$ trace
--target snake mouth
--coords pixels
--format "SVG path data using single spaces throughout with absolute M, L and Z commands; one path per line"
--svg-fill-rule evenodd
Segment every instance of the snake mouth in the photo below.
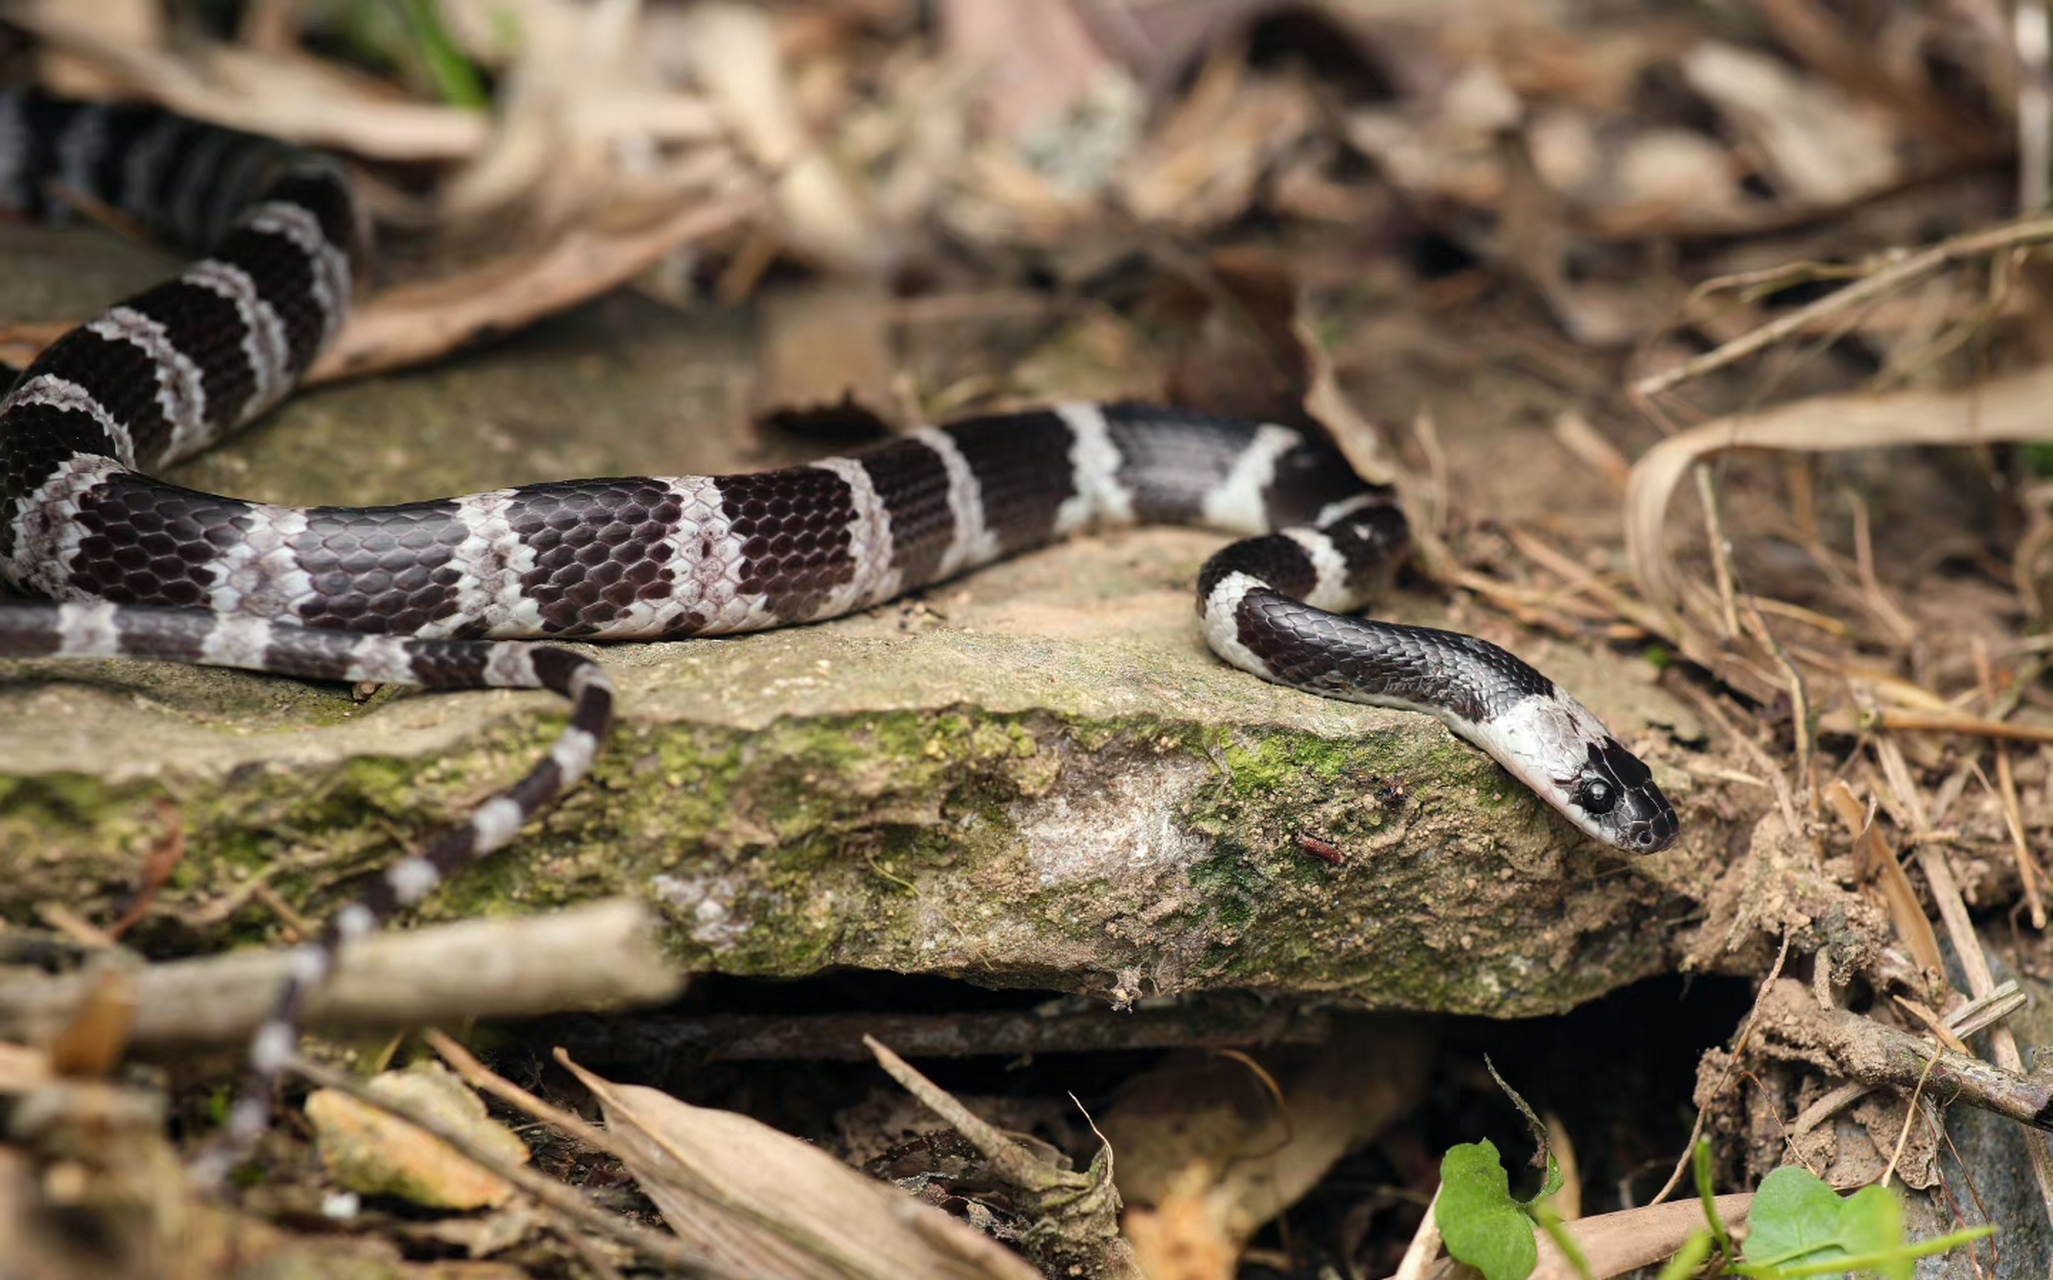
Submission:
M 1679 817 L 1659 789 L 1649 785 L 1629 793 L 1624 807 L 1628 809 L 1623 825 L 1624 847 L 1630 852 L 1639 855 L 1649 855 L 1662 852 L 1672 845 L 1680 831 Z

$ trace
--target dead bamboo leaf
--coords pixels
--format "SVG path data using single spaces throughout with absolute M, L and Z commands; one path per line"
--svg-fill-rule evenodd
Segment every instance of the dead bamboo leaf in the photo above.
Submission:
M 1939 444 L 1963 445 L 2053 438 L 2053 364 L 2029 372 L 1954 391 L 1925 391 L 1827 396 L 1798 401 L 1758 413 L 1715 420 L 1658 443 L 1635 463 L 1625 501 L 1624 528 L 1629 564 L 1643 596 L 1664 609 L 1678 609 L 1690 595 L 1690 585 L 1665 545 L 1665 516 L 1674 491 L 1695 465 L 1726 452 L 1745 448 L 1824 452 Z
M 586 1086 L 600 1103 L 611 1136 L 624 1152 L 630 1171 L 679 1237 L 735 1273 L 826 1280 L 1037 1280 L 1039 1274 L 1021 1259 L 938 1210 L 857 1172 L 812 1146 L 743 1115 L 688 1105 L 652 1088 L 615 1084 L 579 1067 L 559 1050 L 556 1058 Z
M 1826 789 L 1825 798 L 1843 827 L 1853 839 L 1862 878 L 1874 881 L 1884 897 L 1896 932 L 1922 970 L 1944 972 L 1944 964 L 1935 933 L 1913 886 L 1867 809 L 1844 780 L 1837 780 Z

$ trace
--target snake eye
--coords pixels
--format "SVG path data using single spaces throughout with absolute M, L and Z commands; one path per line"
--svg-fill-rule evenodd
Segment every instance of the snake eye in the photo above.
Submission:
M 1576 804 L 1589 815 L 1598 816 L 1608 813 L 1614 808 L 1618 798 L 1617 789 L 1609 783 L 1600 779 L 1591 779 L 1584 782 L 1578 790 Z

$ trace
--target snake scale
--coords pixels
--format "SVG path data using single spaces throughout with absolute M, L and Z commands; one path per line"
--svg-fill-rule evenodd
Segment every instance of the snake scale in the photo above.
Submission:
M 612 723 L 614 691 L 594 658 L 532 640 L 668 641 L 835 618 L 1081 530 L 1132 523 L 1197 523 L 1243 534 L 1204 564 L 1197 588 L 1199 626 L 1214 652 L 1238 669 L 1318 695 L 1427 713 L 1484 750 L 1586 834 L 1628 853 L 1654 853 L 1674 841 L 1679 821 L 1646 769 L 1579 703 L 1519 658 L 1472 636 L 1349 617 L 1408 547 L 1406 522 L 1387 489 L 1362 483 L 1330 444 L 1295 430 L 1150 407 L 1077 403 L 914 431 L 869 454 L 746 476 L 587 479 L 368 509 L 279 507 L 185 490 L 148 474 L 206 447 L 280 401 L 345 323 L 360 262 L 359 214 L 342 168 L 319 154 L 139 106 L 72 103 L 29 92 L 0 92 L 0 205 L 33 217 L 57 214 L 65 192 L 81 193 L 199 256 L 171 280 L 116 304 L 45 349 L 0 404 L 0 580 L 37 599 L 0 600 L 0 657 L 138 658 L 221 665 L 315 679 L 555 690 L 573 707 L 548 757 L 421 852 L 397 861 L 293 958 L 291 979 L 250 1050 L 252 1081 L 228 1125 L 243 1140 L 261 1129 L 307 993 L 331 973 L 338 948 L 429 893 L 459 866 L 508 844 L 530 818 L 587 772 Z

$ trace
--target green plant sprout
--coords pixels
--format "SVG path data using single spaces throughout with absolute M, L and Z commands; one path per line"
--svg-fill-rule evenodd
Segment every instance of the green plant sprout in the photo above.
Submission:
M 1871 1184 L 1844 1197 L 1801 1166 L 1778 1167 L 1763 1180 L 1748 1212 L 1744 1245 L 1736 1244 L 1716 1210 L 1711 1175 L 1711 1143 L 1703 1139 L 1693 1152 L 1695 1182 L 1708 1226 L 1691 1234 L 1663 1266 L 1658 1280 L 1686 1280 L 1711 1263 L 1708 1275 L 1735 1275 L 1757 1280 L 1787 1280 L 1867 1274 L 1890 1280 L 1912 1280 L 1914 1261 L 1994 1234 L 1993 1226 L 1980 1226 L 1921 1241 L 1905 1242 L 1900 1195 L 1885 1186 Z M 1539 1119 L 1486 1060 L 1492 1075 L 1532 1128 L 1546 1172 L 1540 1192 L 1524 1202 L 1511 1197 L 1508 1175 L 1492 1142 L 1456 1145 L 1443 1156 L 1435 1220 L 1449 1254 L 1492 1280 L 1527 1280 L 1538 1263 L 1535 1229 L 1545 1230 L 1584 1280 L 1592 1280 L 1590 1269 L 1567 1226 L 1543 1204 L 1563 1182 Z

